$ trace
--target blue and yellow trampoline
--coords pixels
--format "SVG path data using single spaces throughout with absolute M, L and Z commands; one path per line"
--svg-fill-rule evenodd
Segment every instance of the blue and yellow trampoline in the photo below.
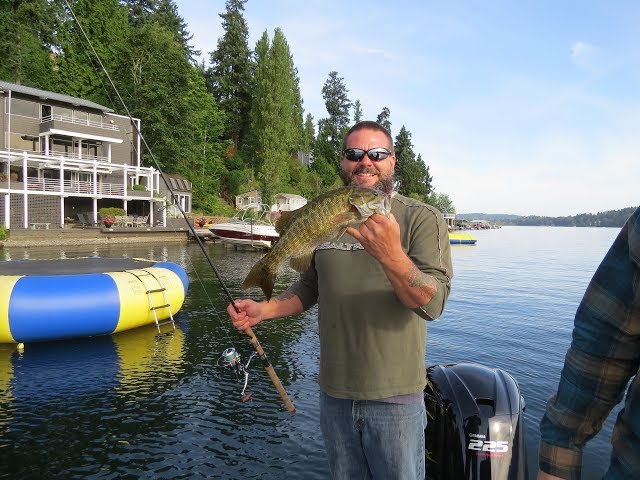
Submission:
M 158 262 L 142 259 L 92 257 L 71 259 L 0 261 L 0 343 L 32 342 L 49 341 L 109 334 L 151 324 L 171 321 L 183 304 L 189 284 L 188 276 L 182 267 L 172 262 Z

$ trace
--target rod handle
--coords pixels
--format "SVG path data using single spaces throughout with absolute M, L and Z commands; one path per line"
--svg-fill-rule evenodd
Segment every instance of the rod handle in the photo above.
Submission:
M 268 359 L 265 353 L 252 330 L 251 327 L 246 327 L 245 332 L 249 337 L 250 342 L 253 346 L 262 361 L 269 376 L 272 382 L 280 396 L 285 406 L 290 413 L 294 414 L 297 410 L 289 398 L 277 374 Z

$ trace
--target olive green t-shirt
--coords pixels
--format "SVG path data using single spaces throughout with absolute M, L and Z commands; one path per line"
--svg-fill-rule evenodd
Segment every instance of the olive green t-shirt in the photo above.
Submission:
M 354 238 L 346 234 L 336 241 L 317 246 L 311 266 L 290 289 L 302 301 L 305 311 L 317 302 L 319 315 L 320 363 L 319 383 L 322 390 L 332 397 L 362 400 L 372 400 L 419 392 L 424 389 L 426 381 L 425 366 L 426 320 L 437 319 L 443 311 L 450 289 L 452 267 L 447 226 L 441 214 L 434 208 L 412 199 L 396 194 L 392 198 L 391 211 L 400 225 L 401 241 L 404 250 L 419 270 L 432 276 L 437 281 L 437 292 L 428 304 L 413 310 L 404 306 L 398 298 L 378 261 L 366 252 Z

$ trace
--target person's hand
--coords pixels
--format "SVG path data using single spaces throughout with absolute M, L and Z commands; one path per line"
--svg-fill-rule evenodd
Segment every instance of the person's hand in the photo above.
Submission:
M 366 251 L 381 262 L 388 261 L 392 262 L 403 255 L 400 238 L 400 227 L 393 214 L 388 217 L 376 213 L 371 216 L 356 229 L 352 227 L 347 228 L 347 233 L 353 236 L 356 240 L 360 242 Z
M 539 471 L 538 473 L 537 480 L 563 480 L 559 477 L 557 477 L 555 476 L 542 471 Z
M 235 301 L 235 307 L 237 307 L 238 311 L 234 308 L 234 304 L 228 304 L 227 311 L 235 328 L 241 331 L 245 331 L 248 327 L 252 327 L 264 320 L 264 309 L 266 302 L 259 302 L 249 299 L 239 299 Z

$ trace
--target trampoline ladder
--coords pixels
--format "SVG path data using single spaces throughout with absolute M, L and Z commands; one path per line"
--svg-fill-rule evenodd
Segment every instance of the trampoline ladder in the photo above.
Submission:
M 166 290 L 159 278 L 158 278 L 152 273 L 146 270 L 141 270 L 147 275 L 140 275 L 134 274 L 144 286 L 149 299 L 150 309 L 153 312 L 155 323 L 159 333 L 160 333 L 160 326 L 170 323 L 175 331 L 175 323 L 170 303 L 167 296 Z M 160 322 L 156 311 L 163 308 L 167 308 L 169 313 L 169 319 L 165 321 Z M 159 288 L 149 288 L 149 287 L 142 278 L 144 276 L 151 276 L 156 282 Z M 164 304 L 158 305 L 154 305 L 153 293 L 162 293 L 163 295 Z

